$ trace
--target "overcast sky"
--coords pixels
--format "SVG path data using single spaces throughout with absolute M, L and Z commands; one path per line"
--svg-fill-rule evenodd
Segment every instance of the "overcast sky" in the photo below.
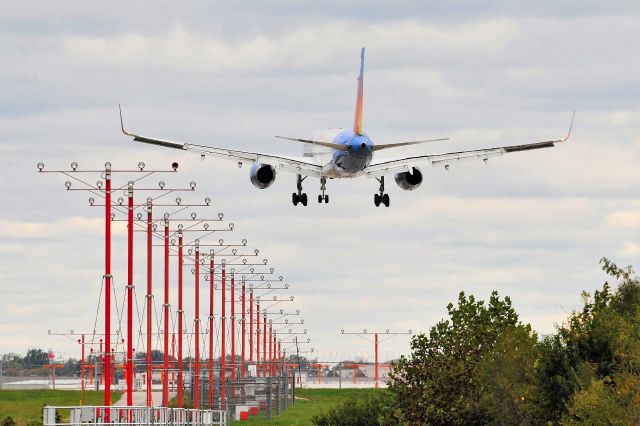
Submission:
M 181 172 L 167 182 L 183 185 L 192 180 L 198 181 L 197 199 L 210 195 L 215 209 L 234 222 L 236 239 L 247 238 L 289 284 L 305 322 L 312 345 L 324 360 L 359 354 L 370 357 L 373 345 L 339 330 L 425 331 L 446 315 L 446 306 L 461 290 L 485 299 L 493 289 L 510 296 L 523 321 L 548 334 L 580 303 L 579 291 L 599 288 L 605 278 L 597 262 L 604 255 L 625 266 L 640 258 L 640 110 L 638 106 L 640 63 L 634 44 L 640 39 L 640 7 L 636 1 L 339 2 L 256 1 L 246 2 L 108 2 L 4 2 L 0 19 L 0 192 L 0 313 L 0 354 L 40 346 L 77 357 L 78 347 L 65 338 L 47 336 L 47 331 L 93 330 L 103 265 L 101 210 L 87 207 L 87 194 L 64 191 L 64 177 L 37 174 L 36 163 L 42 161 L 50 168 L 65 168 L 74 160 L 83 168 L 99 168 L 108 160 L 117 168 L 131 168 L 140 160 L 157 169 L 178 160 Z M 571 140 L 553 149 L 506 155 L 485 163 L 466 162 L 446 170 L 426 165 L 422 187 L 405 193 L 390 180 L 391 208 L 374 208 L 372 200 L 378 184 L 365 178 L 328 182 L 331 204 L 315 204 L 320 182 L 308 178 L 304 186 L 312 201 L 306 209 L 290 205 L 296 175 L 280 173 L 271 189 L 259 190 L 250 185 L 247 167 L 183 152 L 134 144 L 119 132 L 117 104 L 122 102 L 126 125 L 140 133 L 215 146 L 299 156 L 301 146 L 272 138 L 275 134 L 303 137 L 320 128 L 351 127 L 361 46 L 366 46 L 364 129 L 375 142 L 386 143 L 419 138 L 451 137 L 450 141 L 387 153 L 392 157 L 558 139 L 566 133 L 573 109 L 578 110 Z M 126 281 L 124 229 L 118 224 L 114 245 L 114 277 L 119 292 Z M 408 338 L 400 336 L 381 345 L 382 359 L 408 351 Z M 139 251 L 135 280 L 142 295 L 144 251 Z M 156 288 L 160 288 L 161 269 L 156 271 Z

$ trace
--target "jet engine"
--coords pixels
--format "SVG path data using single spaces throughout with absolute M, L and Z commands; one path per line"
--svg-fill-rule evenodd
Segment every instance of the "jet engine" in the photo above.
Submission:
M 411 171 L 404 172 L 395 174 L 395 180 L 399 187 L 405 190 L 413 190 L 417 188 L 421 185 L 423 179 L 421 171 L 417 168 L 413 167 Z
M 261 189 L 265 189 L 272 185 L 275 180 L 276 174 L 276 170 L 272 165 L 258 163 L 254 163 L 250 170 L 250 179 L 252 184 L 257 188 Z

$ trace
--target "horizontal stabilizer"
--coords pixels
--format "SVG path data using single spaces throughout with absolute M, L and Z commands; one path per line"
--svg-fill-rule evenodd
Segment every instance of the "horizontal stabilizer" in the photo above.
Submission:
M 337 144 L 329 142 L 316 141 L 305 139 L 295 138 L 280 136 L 274 136 L 280 139 L 298 142 L 302 143 L 311 144 L 322 146 L 342 151 L 347 151 L 350 149 L 348 145 L 341 144 Z
M 393 148 L 412 145 L 418 144 L 435 142 L 442 141 L 446 141 L 451 138 L 437 138 L 439 139 L 434 139 L 414 141 L 409 141 L 396 143 L 376 145 L 373 146 L 373 151 L 377 151 L 385 149 Z

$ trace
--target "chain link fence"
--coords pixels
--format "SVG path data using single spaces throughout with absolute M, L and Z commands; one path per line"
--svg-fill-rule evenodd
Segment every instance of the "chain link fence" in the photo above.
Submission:
M 264 415 L 268 420 L 286 410 L 295 403 L 295 393 L 296 373 L 292 371 L 283 372 L 282 374 L 269 377 L 252 377 L 236 378 L 226 377 L 223 383 L 221 379 L 220 370 L 213 370 L 213 380 L 210 380 L 209 371 L 201 372 L 199 389 L 198 394 L 199 406 L 217 410 L 226 410 L 232 418 L 239 420 L 245 419 L 252 415 Z M 190 394 L 195 395 L 193 387 Z

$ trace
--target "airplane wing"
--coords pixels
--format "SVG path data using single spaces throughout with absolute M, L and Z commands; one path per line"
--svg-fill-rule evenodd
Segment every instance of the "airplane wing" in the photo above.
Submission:
M 561 139 L 518 145 L 505 146 L 492 148 L 455 152 L 440 154 L 433 154 L 409 157 L 397 160 L 388 161 L 370 165 L 363 173 L 368 177 L 374 178 L 389 174 L 399 173 L 408 171 L 420 164 L 429 163 L 433 166 L 437 166 L 441 165 L 448 169 L 450 164 L 466 160 L 472 160 L 474 159 L 486 161 L 490 158 L 509 153 L 533 150 L 554 147 L 556 143 L 562 143 L 569 139 L 573 123 L 573 116 L 567 135 Z
M 122 132 L 126 135 L 133 137 L 133 141 L 140 142 L 171 148 L 194 152 L 203 155 L 209 155 L 230 160 L 235 161 L 240 165 L 244 163 L 248 163 L 252 164 L 257 162 L 271 165 L 285 171 L 303 175 L 321 177 L 322 166 L 298 160 L 279 156 L 213 147 L 195 144 L 178 142 L 148 137 L 133 133 L 125 129 L 122 120 L 122 115 L 120 112 L 121 126 Z

